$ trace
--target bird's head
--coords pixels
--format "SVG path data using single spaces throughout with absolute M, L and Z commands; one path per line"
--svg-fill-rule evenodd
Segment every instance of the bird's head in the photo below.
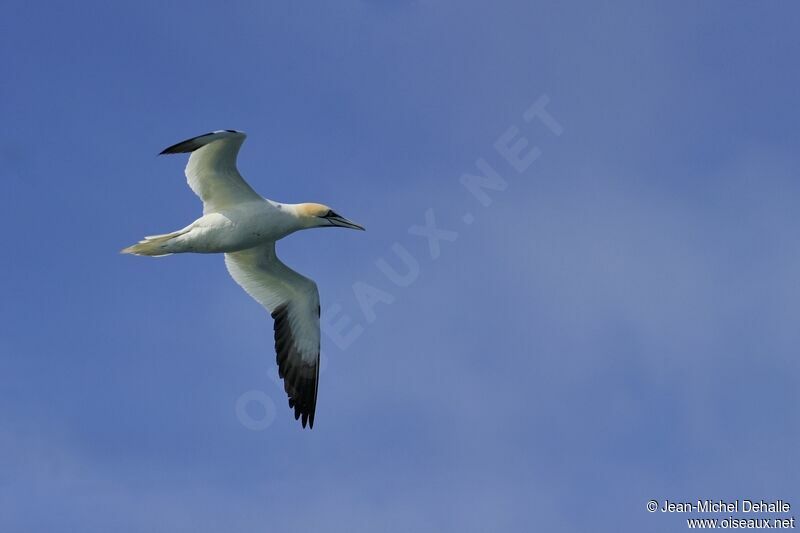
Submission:
M 341 227 L 355 229 L 365 231 L 364 227 L 343 217 L 326 205 L 314 203 L 305 203 L 303 204 L 298 204 L 296 211 L 298 216 L 306 228 L 321 227 Z

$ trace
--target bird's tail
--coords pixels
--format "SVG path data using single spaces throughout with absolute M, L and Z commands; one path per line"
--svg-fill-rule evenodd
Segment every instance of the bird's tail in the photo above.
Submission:
M 129 254 L 144 256 L 161 257 L 173 254 L 169 249 L 169 241 L 187 232 L 189 228 L 185 228 L 181 230 L 167 234 L 160 235 L 146 236 L 143 240 L 138 243 L 123 249 L 120 253 Z

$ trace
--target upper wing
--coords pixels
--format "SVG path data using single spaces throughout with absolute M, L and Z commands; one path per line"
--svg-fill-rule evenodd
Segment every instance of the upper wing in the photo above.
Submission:
M 213 212 L 238 203 L 262 198 L 243 180 L 236 167 L 236 156 L 246 136 L 244 133 L 233 130 L 221 130 L 195 137 L 169 147 L 160 154 L 191 153 L 185 172 L 189 186 L 204 201 L 204 213 Z
M 274 334 L 279 376 L 284 379 L 284 387 L 289 399 L 289 406 L 294 408 L 295 419 L 302 417 L 303 428 L 308 423 L 313 428 L 317 394 L 320 349 L 319 294 L 315 283 L 286 266 L 276 256 L 274 242 L 249 249 L 225 254 L 226 265 L 233 279 L 252 297 L 269 311 L 274 319 Z

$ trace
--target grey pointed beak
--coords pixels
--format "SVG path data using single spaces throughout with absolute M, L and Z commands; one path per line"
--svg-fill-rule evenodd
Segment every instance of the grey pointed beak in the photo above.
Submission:
M 364 227 L 343 217 L 339 216 L 334 216 L 328 218 L 331 224 L 335 226 L 365 231 Z

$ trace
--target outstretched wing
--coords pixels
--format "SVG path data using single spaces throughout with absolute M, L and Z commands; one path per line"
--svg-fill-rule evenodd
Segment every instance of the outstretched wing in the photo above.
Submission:
M 268 310 L 274 319 L 274 335 L 279 375 L 284 381 L 284 387 L 296 419 L 302 418 L 303 428 L 307 423 L 313 428 L 317 395 L 320 347 L 319 296 L 316 284 L 288 267 L 277 258 L 273 242 L 250 249 L 225 254 L 226 266 L 233 279 L 252 297 Z
M 191 153 L 185 172 L 189 186 L 200 197 L 204 204 L 204 213 L 214 212 L 242 202 L 260 199 L 259 195 L 247 184 L 236 168 L 236 159 L 240 148 L 246 137 L 245 133 L 232 130 L 220 130 L 192 138 L 162 150 L 161 154 Z

